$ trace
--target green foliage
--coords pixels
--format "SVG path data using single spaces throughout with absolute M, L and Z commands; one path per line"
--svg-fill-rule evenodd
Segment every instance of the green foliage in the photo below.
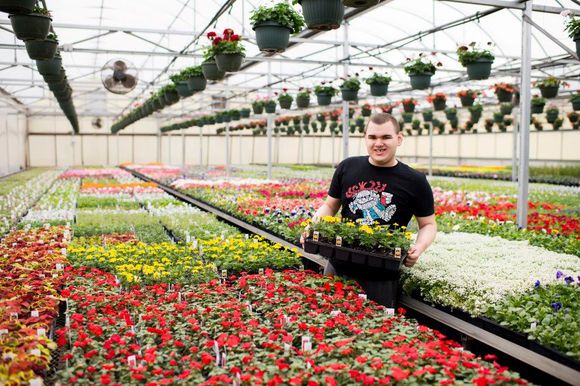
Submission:
M 576 92 L 578 93 L 573 94 L 570 99 L 571 102 L 580 102 L 580 92 Z
M 569 15 L 567 21 L 565 25 L 565 31 L 568 32 L 569 37 L 573 39 L 577 39 L 580 38 L 580 19 L 575 17 L 574 15 Z
M 54 33 L 49 33 L 46 39 L 46 40 L 50 40 L 53 41 L 58 42 L 58 36 Z
M 545 105 L 546 101 L 546 99 L 540 96 L 536 95 L 534 95 L 531 99 L 531 103 L 532 105 L 541 106 Z
M 468 46 L 462 46 L 457 49 L 457 52 L 460 64 L 465 67 L 470 64 L 474 63 L 481 59 L 489 60 L 493 61 L 495 58 L 489 49 L 481 49 L 477 47 L 475 42 L 471 42 Z M 487 45 L 491 46 L 492 42 L 488 42 Z
M 345 79 L 340 87 L 342 89 L 357 91 L 359 90 L 361 85 L 360 80 L 356 77 L 348 77 L 350 78 Z
M 388 85 L 392 79 L 391 77 L 387 75 L 383 75 L 375 72 L 372 76 L 366 79 L 365 82 L 370 85 L 373 84 L 383 85 L 387 84 Z
M 319 94 L 331 96 L 335 96 L 338 90 L 334 87 L 330 85 L 325 85 L 327 84 L 323 83 L 315 86 L 314 89 L 315 94 Z
M 478 103 L 474 103 L 473 105 L 468 107 L 468 109 L 471 113 L 476 112 L 482 112 L 483 110 L 483 105 L 482 105 Z
M 559 87 L 561 83 L 560 79 L 556 77 L 552 76 L 547 77 L 547 78 L 534 82 L 534 86 L 539 87 L 537 88 L 552 87 Z
M 287 101 L 288 101 L 292 102 L 294 99 L 291 95 L 286 92 L 282 93 L 278 96 L 278 101 L 282 102 Z
M 41 15 L 51 17 L 50 11 L 47 9 L 43 7 L 36 5 L 33 9 L 32 13 Z
M 192 77 L 203 77 L 203 75 L 202 66 L 198 65 L 200 66 L 195 66 L 189 67 L 183 70 L 182 74 L 188 78 L 185 79 Z
M 254 27 L 258 24 L 269 21 L 277 22 L 279 24 L 288 27 L 295 34 L 300 32 L 304 28 L 305 24 L 303 17 L 299 13 L 295 11 L 293 7 L 285 2 L 281 2 L 272 7 L 260 6 L 251 12 L 250 19 L 252 27 Z
M 438 66 L 443 65 L 439 62 L 435 65 L 427 58 L 421 53 L 418 58 L 413 60 L 407 58 L 407 63 L 404 67 L 405 73 L 409 75 L 433 75 L 436 71 Z

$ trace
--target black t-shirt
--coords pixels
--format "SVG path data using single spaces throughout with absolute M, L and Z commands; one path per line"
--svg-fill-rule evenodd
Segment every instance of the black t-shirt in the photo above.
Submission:
M 425 217 L 434 214 L 434 202 L 432 190 L 425 176 L 400 161 L 393 167 L 380 167 L 370 164 L 368 156 L 349 157 L 338 165 L 335 171 L 328 194 L 330 196 L 341 200 L 342 206 L 342 217 L 354 220 L 361 219 L 361 223 L 370 224 L 377 220 L 382 225 L 393 225 L 406 226 L 414 215 L 418 217 Z

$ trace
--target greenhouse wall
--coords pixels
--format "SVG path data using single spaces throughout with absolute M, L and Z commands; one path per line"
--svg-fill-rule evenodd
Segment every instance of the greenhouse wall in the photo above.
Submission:
M 26 168 L 26 156 L 25 152 L 26 148 L 26 120 L 23 114 L 8 114 L 7 111 L 0 110 L 0 176 L 13 173 Z

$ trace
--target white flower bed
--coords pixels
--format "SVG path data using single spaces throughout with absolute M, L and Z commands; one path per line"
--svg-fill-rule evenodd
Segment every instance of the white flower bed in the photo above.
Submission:
M 513 241 L 483 235 L 457 232 L 457 233 L 439 233 L 435 242 L 420 258 L 417 264 L 412 269 L 404 268 L 404 288 L 408 291 L 418 288 L 425 299 L 441 305 L 464 310 L 473 315 L 480 315 L 492 304 L 496 303 L 508 294 L 522 293 L 533 287 L 537 279 L 544 285 L 556 281 L 555 273 L 559 270 L 575 276 L 580 274 L 580 259 L 576 256 L 552 252 L 541 248 L 528 245 L 527 241 Z
M 65 221 L 73 221 L 75 214 L 76 201 L 80 183 L 80 179 L 73 178 L 66 180 L 56 180 L 49 191 L 39 199 L 35 206 L 29 211 L 22 221 L 25 222 L 40 222 L 60 220 Z

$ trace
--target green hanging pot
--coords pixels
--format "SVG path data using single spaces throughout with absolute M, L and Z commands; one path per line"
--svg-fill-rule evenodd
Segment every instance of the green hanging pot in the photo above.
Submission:
M 316 94 L 317 98 L 318 105 L 322 106 L 326 106 L 330 105 L 332 100 L 332 96 L 327 94 Z
M 58 42 L 51 40 L 46 39 L 44 40 L 31 40 L 25 41 L 26 49 L 30 58 L 34 60 L 46 60 L 53 59 L 56 53 L 58 46 Z
M 542 97 L 547 99 L 554 98 L 558 95 L 559 86 L 549 86 L 547 87 L 539 87 L 541 94 Z
M 580 110 L 580 101 L 574 101 L 576 102 L 572 102 L 573 110 L 576 111 Z
M 196 92 L 190 89 L 187 81 L 181 81 L 177 83 L 176 84 L 176 88 L 178 93 L 181 98 L 186 98 L 191 96 Z
M 228 54 L 220 53 L 222 54 L 217 54 L 215 58 L 217 66 L 220 71 L 227 72 L 235 72 L 239 71 L 243 62 L 244 56 L 240 54 L 234 53 L 236 54 Z
M 580 36 L 577 36 L 574 40 L 576 47 L 576 53 L 579 58 L 580 56 Z
M 62 82 L 47 83 L 50 90 L 54 92 L 56 91 L 57 92 L 62 91 L 69 87 L 68 82 L 66 81 L 60 81 Z
M 203 77 L 190 77 L 187 82 L 190 90 L 193 91 L 202 91 L 206 89 L 207 85 L 207 80 Z
M 343 101 L 356 101 L 358 98 L 358 90 L 344 89 L 341 88 L 341 92 Z
M 370 84 L 370 91 L 372 96 L 380 97 L 386 95 L 388 91 L 388 83 L 386 84 L 378 84 L 372 83 L 374 84 Z
M 36 63 L 38 71 L 42 75 L 55 75 L 59 74 L 62 68 L 62 58 L 56 54 L 53 59 L 45 60 L 37 60 Z
M 344 6 L 348 7 L 359 8 L 367 8 L 375 5 L 379 3 L 379 0 L 343 0 L 343 2 Z
M 310 98 L 309 96 L 303 97 L 297 97 L 296 99 L 296 103 L 298 108 L 308 108 L 310 103 Z
M 475 100 L 475 99 L 469 96 L 461 96 L 460 99 L 461 103 L 463 107 L 468 107 L 473 105 Z
M 504 90 L 500 89 L 497 89 L 496 91 L 496 95 L 500 103 L 507 102 L 511 102 L 513 93 L 512 92 L 508 92 Z
M 65 70 L 61 68 L 58 74 L 54 75 L 43 75 L 44 80 L 48 83 L 59 83 L 65 80 L 66 78 L 66 74 Z
M 510 115 L 512 113 L 513 107 L 512 105 L 501 105 L 500 108 L 501 113 L 505 115 Z
M 266 113 L 275 113 L 276 111 L 276 104 L 274 103 L 270 103 L 272 104 L 265 104 L 264 107 Z
M 553 124 L 556 120 L 558 118 L 559 112 L 557 111 L 549 111 L 547 112 L 546 113 L 546 118 L 547 122 Z
M 50 27 L 52 19 L 50 17 L 36 13 L 29 14 L 14 14 L 9 16 L 14 33 L 18 39 L 25 41 L 28 40 L 42 40 L 46 39 L 50 31 Z
M 481 111 L 474 111 L 472 112 L 471 113 L 471 122 L 476 123 L 481 119 L 482 113 Z
M 414 112 L 415 110 L 415 106 L 417 106 L 413 103 L 409 103 L 407 104 L 403 103 L 402 105 L 403 105 L 404 112 Z
M 174 104 L 178 102 L 180 98 L 178 93 L 175 89 L 175 91 L 168 91 L 164 94 L 164 98 L 167 105 L 170 105 Z
M 249 118 L 250 116 L 250 111 L 251 113 L 250 109 L 242 109 L 241 108 L 240 113 L 241 118 Z
M 0 12 L 12 14 L 28 14 L 32 12 L 36 4 L 36 0 L 0 0 Z
M 448 120 L 452 120 L 457 119 L 457 113 L 449 112 L 445 112 L 446 117 Z
M 433 119 L 433 113 L 431 112 L 423 112 L 422 114 L 424 123 L 425 122 L 431 122 Z
M 478 59 L 477 61 L 466 66 L 468 77 L 471 80 L 479 80 L 488 79 L 491 73 L 491 68 L 494 60 L 484 59 Z
M 341 0 L 299 0 L 305 21 L 309 29 L 326 31 L 339 28 L 344 16 L 344 7 Z
M 362 110 L 361 108 L 361 115 L 364 117 L 368 117 L 372 115 L 372 111 L 371 109 L 367 109 L 363 108 Z
M 264 106 L 262 105 L 252 105 L 252 109 L 254 113 L 254 114 L 258 115 L 263 114 L 264 110 Z
M 410 82 L 412 89 L 420 90 L 424 90 L 430 87 L 432 74 L 411 74 L 413 75 L 409 75 L 410 79 Z
M 403 121 L 406 123 L 411 123 L 413 120 L 413 114 L 412 114 L 406 113 L 408 114 L 403 114 Z
M 55 92 L 53 93 L 57 100 L 69 100 L 72 95 L 72 89 L 70 88 L 67 89 L 61 92 Z
M 222 80 L 225 76 L 225 72 L 221 71 L 218 67 L 215 61 L 207 61 L 202 63 L 202 71 L 204 76 L 206 80 L 217 81 Z
M 531 113 L 534 114 L 538 114 L 543 113 L 543 112 L 545 105 L 546 104 L 532 104 L 531 107 Z
M 291 99 L 283 99 L 278 101 L 282 109 L 291 109 L 292 104 L 293 100 Z
M 292 30 L 288 27 L 280 24 L 274 21 L 265 21 L 254 26 L 254 30 L 256 34 L 256 42 L 260 51 L 268 53 L 279 53 L 285 51 L 289 44 L 289 40 Z
M 441 111 L 445 110 L 446 106 L 446 100 L 439 99 L 435 99 L 434 101 L 433 99 L 433 107 L 435 111 Z

